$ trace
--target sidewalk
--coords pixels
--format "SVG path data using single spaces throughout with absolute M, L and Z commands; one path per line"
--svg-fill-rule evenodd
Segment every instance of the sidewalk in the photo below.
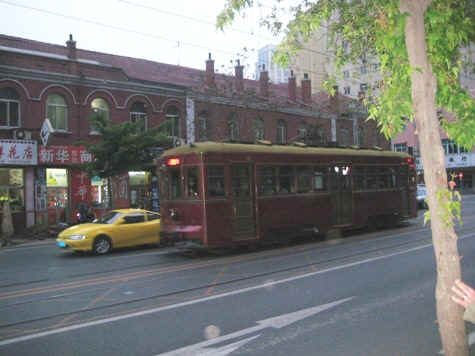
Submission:
M 50 243 L 54 242 L 56 237 L 51 236 L 46 232 L 39 232 L 33 233 L 24 231 L 25 232 L 14 235 L 8 239 L 8 243 L 0 235 L 0 249 L 12 248 L 17 247 L 21 245 L 44 244 Z

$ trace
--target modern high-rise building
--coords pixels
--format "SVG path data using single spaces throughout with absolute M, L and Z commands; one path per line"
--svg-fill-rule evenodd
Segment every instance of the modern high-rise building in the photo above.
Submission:
M 282 83 L 287 83 L 290 72 L 289 68 L 282 68 L 279 64 L 272 62 L 272 57 L 276 49 L 276 45 L 267 45 L 258 50 L 258 61 L 256 64 L 256 79 L 260 79 L 260 72 L 264 69 L 268 72 L 270 81 L 275 84 Z

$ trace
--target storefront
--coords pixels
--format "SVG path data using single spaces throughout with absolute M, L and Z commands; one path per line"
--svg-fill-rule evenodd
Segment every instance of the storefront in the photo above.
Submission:
M 36 179 L 35 183 L 36 199 L 36 218 L 38 223 L 51 225 L 61 222 L 75 222 L 77 214 L 80 204 L 86 204 L 92 206 L 94 188 L 92 189 L 91 181 L 86 172 L 80 169 L 80 165 L 90 162 L 92 158 L 90 153 L 83 146 L 40 146 L 38 154 L 38 167 L 35 172 Z
M 158 177 L 153 173 L 149 171 L 141 171 L 137 172 L 129 172 L 130 198 L 130 208 L 141 208 L 152 211 L 159 211 L 158 181 Z
M 0 201 L 9 201 L 12 214 L 13 225 L 15 231 L 22 231 L 26 226 L 31 226 L 35 223 L 34 210 L 34 196 L 33 192 L 34 176 L 34 167 L 37 163 L 37 142 L 30 140 L 0 140 Z

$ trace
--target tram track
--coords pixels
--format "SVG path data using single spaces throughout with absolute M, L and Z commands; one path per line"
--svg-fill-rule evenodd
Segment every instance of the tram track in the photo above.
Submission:
M 262 273 L 258 273 L 248 276 L 227 279 L 210 283 L 205 283 L 189 288 L 184 288 L 164 293 L 156 293 L 152 295 L 119 302 L 85 308 L 79 308 L 65 312 L 3 324 L 0 328 L 1 334 L 0 339 L 6 339 L 29 332 L 26 330 L 10 332 L 34 323 L 41 322 L 51 324 L 40 329 L 43 330 L 51 329 L 58 324 L 53 322 L 60 318 L 72 319 L 83 313 L 99 313 L 96 319 L 117 315 L 108 313 L 116 308 L 127 307 L 127 313 L 131 312 L 130 306 L 163 298 L 168 299 L 175 299 L 186 298 L 190 294 L 202 293 L 192 297 L 192 299 L 208 293 L 218 287 L 232 289 L 233 285 L 256 281 L 278 275 L 287 274 L 296 274 L 309 268 L 313 270 L 326 268 L 334 264 L 340 264 L 367 256 L 376 255 L 390 251 L 399 250 L 431 242 L 430 234 L 399 243 L 391 243 L 385 246 L 369 249 L 364 249 L 358 252 L 321 260 L 307 259 L 302 263 L 290 267 L 274 269 Z M 130 273 L 125 276 L 117 276 L 112 280 L 105 277 L 58 284 L 44 288 L 37 288 L 0 294 L 0 300 L 6 300 L 26 295 L 36 295 L 69 290 L 77 288 L 88 287 L 87 291 L 81 291 L 59 295 L 49 296 L 7 305 L 6 307 L 62 298 L 85 293 L 91 293 L 91 286 L 103 285 L 99 288 L 94 288 L 94 291 L 102 290 L 106 288 L 112 288 L 111 284 L 157 276 L 167 273 L 195 270 L 203 268 L 236 263 L 257 261 L 262 262 L 262 258 L 270 258 L 280 256 L 284 256 L 317 250 L 324 252 L 332 247 L 331 245 L 323 247 L 319 243 L 309 248 L 308 244 L 289 247 L 283 249 L 257 252 L 252 254 L 228 257 L 184 264 L 173 268 L 163 268 Z M 428 229 L 422 228 L 412 231 L 381 237 L 386 240 Z M 61 324 L 61 326 L 73 325 L 84 320 L 76 319 L 68 323 Z M 458 232 L 461 236 L 464 230 L 473 231 L 472 229 L 462 229 Z
M 177 265 L 176 262 L 168 262 L 157 268 L 127 273 L 122 272 L 127 269 L 140 268 L 137 265 L 124 268 L 105 271 L 98 271 L 76 275 L 68 276 L 62 279 L 85 277 L 92 275 L 114 273 L 114 275 L 105 276 L 88 279 L 81 279 L 76 281 L 56 283 L 49 286 L 31 288 L 12 291 L 4 293 L 0 293 L 0 302 L 7 299 L 40 294 L 51 292 L 58 292 L 72 289 L 116 282 L 124 282 L 140 278 L 149 277 L 160 274 L 190 270 L 218 265 L 247 261 L 264 257 L 269 258 L 277 256 L 282 256 L 286 253 L 297 253 L 303 250 L 308 251 L 319 250 L 323 252 L 332 245 L 322 247 L 320 242 L 315 242 L 312 247 L 308 247 L 313 243 L 298 244 L 288 247 L 277 249 L 269 249 L 251 253 L 220 257 L 201 259 L 202 260 Z M 413 233 L 412 231 L 389 236 L 390 238 Z M 145 264 L 142 267 L 154 266 L 161 265 L 161 263 Z M 410 243 L 421 240 L 419 239 L 414 239 Z M 27 285 L 32 283 L 26 283 L 17 285 Z M 389 249 L 396 245 L 390 245 Z M 45 281 L 50 281 L 50 278 Z
M 192 293 L 203 291 L 204 294 L 208 293 L 210 289 L 215 289 L 218 287 L 226 288 L 238 283 L 247 282 L 264 278 L 268 279 L 274 275 L 294 273 L 309 268 L 313 270 L 316 268 L 321 269 L 335 263 L 342 263 L 370 255 L 376 255 L 380 256 L 381 252 L 393 251 L 396 249 L 403 249 L 411 246 L 430 241 L 429 237 L 422 237 L 407 242 L 396 244 L 392 244 L 383 248 L 367 249 L 361 252 L 323 260 L 319 261 L 310 260 L 306 260 L 306 263 L 302 263 L 291 267 L 275 269 L 266 272 L 238 278 L 233 278 L 211 283 L 206 283 L 190 288 L 183 288 L 178 290 L 165 293 L 157 293 L 146 297 L 113 303 L 103 306 L 97 306 L 86 309 L 82 308 L 75 310 L 37 318 L 33 318 L 16 322 L 0 325 L 0 330 L 6 331 L 6 329 L 15 328 L 38 322 L 54 321 L 59 318 L 75 316 L 81 313 L 90 312 L 103 312 L 114 308 L 128 306 L 135 304 L 162 298 L 179 297 Z M 65 324 L 61 326 L 73 325 L 79 321 L 76 320 L 70 324 Z M 15 335 L 2 335 L 3 338 L 13 337 Z M 106 313 L 108 318 L 112 315 Z M 301 252 L 308 251 L 307 248 Z

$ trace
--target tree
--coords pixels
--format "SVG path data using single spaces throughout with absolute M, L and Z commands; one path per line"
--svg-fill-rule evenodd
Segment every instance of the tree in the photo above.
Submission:
M 2 221 L 1 225 L 2 233 L 2 243 L 0 246 L 0 248 L 2 244 L 6 245 L 8 245 L 12 242 L 10 240 L 14 233 L 14 230 L 12 217 L 9 199 L 7 198 L 1 201 L 3 202 L 2 206 Z
M 149 169 L 154 159 L 164 149 L 172 147 L 172 143 L 170 138 L 160 133 L 161 128 L 157 128 L 145 129 L 141 121 L 134 122 L 130 121 L 117 124 L 111 124 L 105 116 L 98 114 L 94 114 L 89 118 L 90 124 L 100 135 L 100 141 L 96 143 L 84 143 L 89 151 L 94 157 L 93 161 L 86 165 L 85 169 L 91 177 L 96 176 L 108 179 L 109 198 L 111 195 L 111 190 L 110 178 L 129 171 L 139 171 Z M 112 204 L 111 199 L 108 204 Z
M 446 355 L 468 355 L 468 350 L 461 308 L 450 300 L 450 291 L 455 279 L 461 278 L 461 268 L 454 225 L 460 217 L 460 196 L 448 189 L 445 161 L 439 130 L 441 126 L 452 140 L 469 149 L 475 144 L 475 109 L 474 100 L 460 85 L 458 76 L 462 66 L 460 49 L 475 39 L 473 0 L 323 0 L 315 1 L 301 0 L 298 5 L 287 10 L 292 19 L 285 29 L 285 35 L 275 59 L 285 65 L 312 34 L 323 25 L 327 28 L 334 53 L 336 71 L 348 62 L 357 63 L 370 56 L 379 57 L 382 80 L 381 91 L 377 97 L 366 97 L 370 118 L 377 120 L 378 125 L 387 138 L 392 137 L 403 130 L 407 119 L 415 120 L 428 195 L 428 204 L 430 209 L 426 215 L 426 221 L 430 219 L 437 270 L 437 282 L 435 294 L 437 307 L 437 318 L 443 347 Z M 253 0 L 227 0 L 224 8 L 217 19 L 217 26 L 222 29 L 234 20 L 236 15 L 256 5 Z M 282 0 L 278 0 L 269 15 L 261 21 L 276 33 L 284 28 L 278 13 Z M 455 120 L 437 119 L 438 108 L 455 115 Z M 331 77 L 327 86 L 331 90 L 333 82 Z M 344 40 L 350 46 L 341 46 Z

